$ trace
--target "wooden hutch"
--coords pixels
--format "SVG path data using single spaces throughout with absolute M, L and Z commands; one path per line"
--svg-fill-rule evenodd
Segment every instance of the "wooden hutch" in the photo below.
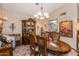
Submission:
M 30 18 L 27 20 L 22 20 L 22 44 L 26 45 L 30 43 L 29 36 L 28 38 L 28 33 L 32 33 L 35 34 L 36 32 L 36 28 L 35 24 L 36 26 L 36 21 L 34 19 Z

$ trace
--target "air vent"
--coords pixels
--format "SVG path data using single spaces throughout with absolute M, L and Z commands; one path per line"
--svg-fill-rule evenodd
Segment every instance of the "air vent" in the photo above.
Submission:
M 64 12 L 59 15 L 61 16 L 66 15 L 66 12 Z

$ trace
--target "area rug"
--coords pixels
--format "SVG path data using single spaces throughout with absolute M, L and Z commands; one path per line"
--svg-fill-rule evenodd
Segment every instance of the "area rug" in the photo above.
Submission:
M 30 56 L 31 52 L 30 47 L 30 45 L 19 45 L 21 46 L 17 46 L 13 51 L 13 56 Z M 77 56 L 78 53 L 72 49 L 69 53 L 62 55 L 63 56 Z M 51 53 L 48 53 L 48 56 L 57 56 Z
M 30 45 L 21 45 L 19 46 L 18 46 L 14 49 L 13 54 L 13 56 L 30 56 L 31 52 L 30 49 Z

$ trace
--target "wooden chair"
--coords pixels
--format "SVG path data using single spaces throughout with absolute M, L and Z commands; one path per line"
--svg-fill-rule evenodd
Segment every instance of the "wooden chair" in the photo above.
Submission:
M 37 43 L 39 47 L 39 54 L 43 56 L 47 56 L 48 55 L 47 50 L 47 42 L 46 38 L 38 36 L 37 37 Z
M 52 42 L 58 42 L 60 38 L 60 34 L 56 32 L 52 32 L 48 34 L 50 35 L 49 36 L 52 40 Z
M 13 56 L 13 52 L 12 45 L 10 42 L 9 44 L 7 44 L 3 47 L 0 48 L 0 56 Z
M 29 35 L 30 42 L 31 54 L 32 55 L 39 55 L 39 49 L 37 45 L 35 43 L 35 36 L 32 34 Z

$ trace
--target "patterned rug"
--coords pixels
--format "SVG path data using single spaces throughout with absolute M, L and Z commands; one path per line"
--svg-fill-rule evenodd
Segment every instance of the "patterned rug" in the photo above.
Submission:
M 13 56 L 30 56 L 31 52 L 30 51 L 30 45 L 21 45 L 19 46 L 18 46 L 15 48 L 13 52 Z
M 14 49 L 13 54 L 13 56 L 30 56 L 31 52 L 30 49 L 30 45 L 21 45 L 19 46 L 18 46 Z M 62 55 L 65 56 L 77 56 L 78 53 L 76 52 L 72 49 L 69 53 Z M 48 56 L 57 56 L 51 53 L 48 53 Z

